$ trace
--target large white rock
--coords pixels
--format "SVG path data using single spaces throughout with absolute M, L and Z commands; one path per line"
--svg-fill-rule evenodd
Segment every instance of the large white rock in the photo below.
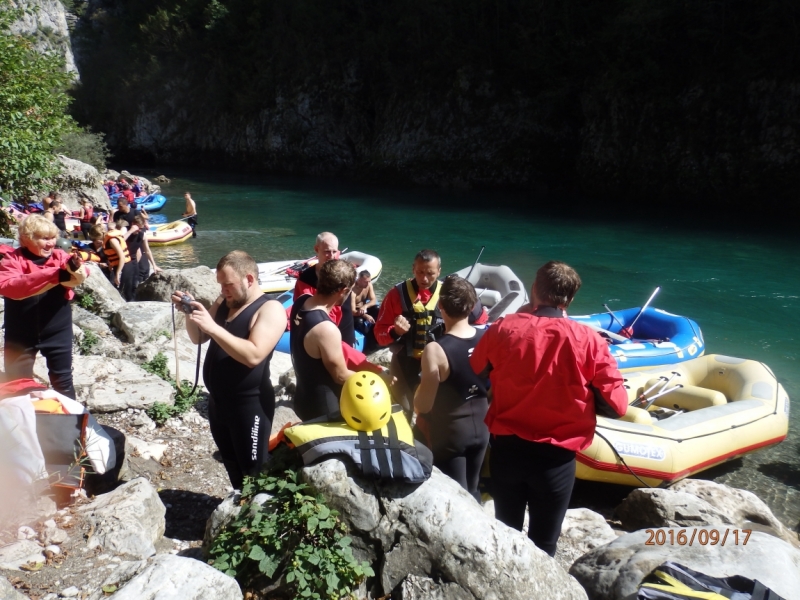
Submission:
M 89 275 L 83 283 L 75 289 L 76 294 L 80 296 L 87 295 L 91 296 L 94 302 L 91 312 L 94 312 L 104 319 L 108 319 L 124 305 L 125 301 L 122 297 L 117 289 L 108 280 L 100 268 L 94 265 L 88 264 L 84 264 L 88 271 Z
M 118 308 L 112 319 L 112 323 L 121 330 L 128 342 L 133 343 L 144 343 L 157 336 L 159 332 L 166 331 L 171 335 L 173 324 L 171 303 L 157 302 L 137 302 L 127 303 Z M 176 311 L 175 317 L 176 327 L 183 327 L 182 313 Z
M 758 580 L 787 600 L 798 600 L 800 596 L 800 551 L 782 540 L 770 535 L 754 531 L 744 545 L 744 534 L 739 530 L 738 544 L 734 542 L 733 527 L 706 526 L 683 529 L 689 540 L 696 529 L 695 542 L 691 545 L 669 544 L 669 532 L 678 533 L 675 529 L 654 529 L 664 532 L 666 544 L 646 545 L 646 542 L 658 540 L 650 532 L 643 530 L 621 536 L 614 541 L 590 552 L 575 562 L 570 572 L 583 586 L 593 600 L 628 600 L 634 596 L 643 578 L 659 565 L 669 560 L 715 577 L 738 575 Z M 730 529 L 725 545 L 700 544 L 698 535 L 700 530 L 721 532 L 720 542 L 726 529 Z
M 361 478 L 351 466 L 351 474 L 341 461 L 333 459 L 303 469 L 302 477 L 314 490 L 322 494 L 330 505 L 339 511 L 353 535 L 361 539 L 353 544 L 357 554 L 371 561 L 384 594 L 392 591 L 410 575 L 425 578 L 435 577 L 438 584 L 453 584 L 458 588 L 449 589 L 448 596 L 488 600 L 516 598 L 585 599 L 586 593 L 555 561 L 540 550 L 521 533 L 513 530 L 485 514 L 475 500 L 455 482 L 435 469 L 431 478 L 422 485 L 382 484 Z
M 0 569 L 17 570 L 21 570 L 20 567 L 29 563 L 41 563 L 45 562 L 45 558 L 43 554 L 43 548 L 38 544 L 31 540 L 21 540 L 5 546 L 0 547 Z
M 136 301 L 150 301 L 169 302 L 173 292 L 180 290 L 190 295 L 208 309 L 220 295 L 220 286 L 216 279 L 215 273 L 207 266 L 199 266 L 189 269 L 168 269 L 153 275 L 137 287 L 136 294 Z
M 66 207 L 70 210 L 77 210 L 81 199 L 88 198 L 96 208 L 101 208 L 107 211 L 111 210 L 109 198 L 102 185 L 102 179 L 96 168 L 80 161 L 72 159 L 62 155 L 57 155 L 61 165 L 61 172 L 53 180 L 52 184 L 55 189 L 60 191 Z
M 171 555 L 160 555 L 147 562 L 147 566 L 113 595 L 116 600 L 241 600 L 243 595 L 236 581 L 210 566 L 197 560 Z
M 11 33 L 21 33 L 31 37 L 36 51 L 41 53 L 54 52 L 63 57 L 65 62 L 65 69 L 77 77 L 78 73 L 71 47 L 70 38 L 65 8 L 59 0 L 17 0 L 16 5 L 25 8 L 33 9 L 25 12 L 19 20 L 11 26 Z M 50 35 L 43 35 L 46 31 Z
M 72 311 L 73 324 L 84 330 L 90 331 L 101 336 L 111 335 L 111 331 L 107 323 L 102 318 L 95 314 L 88 311 L 74 302 L 71 307 Z
M 738 527 L 758 529 L 766 533 L 771 533 L 798 547 L 798 536 L 783 525 L 774 515 L 767 505 L 753 493 L 711 481 L 695 479 L 684 479 L 671 486 L 669 489 L 692 494 L 703 500 L 723 514 L 727 515 Z
M 114 359 L 98 356 L 88 356 L 74 355 L 73 360 L 73 379 L 78 399 L 86 404 L 91 412 L 113 412 L 130 408 L 146 408 L 157 402 L 170 405 L 174 404 L 174 389 L 168 383 L 156 376 L 145 371 L 139 366 L 125 359 Z M 43 357 L 38 356 L 34 366 L 34 375 L 43 381 L 48 382 L 48 372 Z
M 555 558 L 564 569 L 568 570 L 575 561 L 585 554 L 616 539 L 617 535 L 602 515 L 586 508 L 568 509 L 562 524 L 561 533 L 557 546 Z
M 104 550 L 141 559 L 155 555 L 154 543 L 164 534 L 166 509 L 153 486 L 143 478 L 138 478 L 122 485 L 113 491 L 99 496 L 90 503 L 78 509 L 92 528 L 92 532 L 86 543 L 90 549 L 101 546 Z

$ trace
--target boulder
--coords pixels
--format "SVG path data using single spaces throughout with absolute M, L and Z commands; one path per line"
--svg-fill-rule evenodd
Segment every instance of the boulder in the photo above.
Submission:
M 110 551 L 118 555 L 128 555 L 135 558 L 143 559 L 155 554 L 155 542 L 164 534 L 166 509 L 153 486 L 143 478 L 138 478 L 120 486 L 115 490 L 97 497 L 90 503 L 78 508 L 91 528 L 87 543 L 90 550 L 100 545 L 106 551 Z
M 73 324 L 77 326 L 81 329 L 91 331 L 101 336 L 111 335 L 111 331 L 107 323 L 99 316 L 83 308 L 75 303 L 71 304 Z
M 160 186 L 152 183 L 151 181 L 144 177 L 140 175 L 134 175 L 124 169 L 118 176 L 122 176 L 128 181 L 132 183 L 134 178 L 138 178 L 143 190 L 148 194 L 156 194 L 161 192 Z
M 145 567 L 114 594 L 115 600 L 202 600 L 210 599 L 221 600 L 241 600 L 243 596 L 238 584 L 235 580 L 203 562 L 189 558 L 170 555 L 160 555 L 148 561 Z
M 702 525 L 734 525 L 733 519 L 716 509 L 706 501 L 692 494 L 672 489 L 640 488 L 632 491 L 615 510 L 624 528 L 631 531 L 651 527 L 686 527 Z
M 17 570 L 23 570 L 19 567 L 32 563 L 44 563 L 46 559 L 43 553 L 43 548 L 38 544 L 31 540 L 21 540 L 5 546 L 0 547 L 0 569 Z
M 122 333 L 129 343 L 139 344 L 146 342 L 156 337 L 162 332 L 167 332 L 172 336 L 172 305 L 164 302 L 129 302 L 121 306 L 112 317 L 112 322 Z M 176 327 L 183 324 L 182 314 L 178 310 L 175 316 L 176 322 Z
M 395 590 L 392 594 L 392 598 L 396 597 L 400 600 L 472 600 L 474 596 L 456 584 L 452 583 L 438 583 L 431 578 L 412 575 L 408 575 Z
M 89 274 L 84 283 L 74 289 L 78 296 L 91 296 L 93 303 L 91 311 L 104 319 L 108 319 L 124 305 L 125 301 L 122 297 L 119 292 L 108 280 L 100 268 L 94 265 L 86 264 Z
M 738 575 L 758 580 L 788 600 L 797 597 L 800 589 L 800 551 L 782 540 L 760 532 L 752 532 L 745 545 L 743 532 L 737 528 L 704 526 L 683 529 L 689 540 L 695 535 L 692 545 L 670 544 L 669 532 L 678 535 L 675 529 L 643 530 L 624 535 L 606 545 L 592 551 L 577 560 L 569 572 L 578 580 L 593 600 L 628 600 L 634 597 L 641 580 L 656 567 L 669 560 L 714 577 Z M 700 545 L 699 540 L 713 531 L 720 533 L 720 543 Z M 662 532 L 667 543 L 659 544 L 658 532 Z M 728 533 L 725 545 L 721 544 L 726 529 Z M 738 532 L 738 544 L 734 537 L 734 531 Z M 648 540 L 655 545 L 647 545 Z
M 145 301 L 171 302 L 170 298 L 174 291 L 179 290 L 186 292 L 208 309 L 220 295 L 220 286 L 216 280 L 216 276 L 212 270 L 204 265 L 188 269 L 170 269 L 154 274 L 138 286 L 136 292 L 136 301 Z
M 53 179 L 52 184 L 61 194 L 66 207 L 70 210 L 78 210 L 80 201 L 84 198 L 88 198 L 96 208 L 100 208 L 107 211 L 111 210 L 109 198 L 103 187 L 103 182 L 100 174 L 95 167 L 59 154 L 58 159 L 61 164 L 61 173 Z
M 241 495 L 240 491 L 234 490 L 218 505 L 206 522 L 205 532 L 202 547 L 203 553 L 207 556 L 211 543 L 225 526 L 238 516 L 241 509 L 240 503 Z
M 392 357 L 392 353 L 389 347 L 385 347 L 378 350 L 372 353 L 367 357 L 370 362 L 376 365 L 381 366 L 389 369 Z
M 616 539 L 617 535 L 602 515 L 586 508 L 568 509 L 562 524 L 561 533 L 558 541 L 555 560 L 567 571 L 576 560 L 588 552 Z
M 15 589 L 8 581 L 5 577 L 0 576 L 0 600 L 27 600 L 27 597 L 22 594 Z
M 735 525 L 741 528 L 757 529 L 765 533 L 771 533 L 798 547 L 798 535 L 785 527 L 774 515 L 767 505 L 753 493 L 711 481 L 692 479 L 684 479 L 671 486 L 669 489 L 680 492 L 690 493 L 705 501 L 721 513 L 730 517 Z
M 585 592 L 555 561 L 533 545 L 525 536 L 486 515 L 472 497 L 456 483 L 436 469 L 429 480 L 418 486 L 395 483 L 381 483 L 363 478 L 354 467 L 333 459 L 302 469 L 302 478 L 314 491 L 322 494 L 331 507 L 339 511 L 354 538 L 354 551 L 359 558 L 369 560 L 375 568 L 378 590 L 371 590 L 378 595 L 388 594 L 403 584 L 409 576 L 434 579 L 448 598 L 547 598 L 552 600 L 586 598 Z
M 145 371 L 139 366 L 125 359 L 111 359 L 99 356 L 85 356 L 75 355 L 73 359 L 73 379 L 78 399 L 83 402 L 91 412 L 112 412 L 132 408 L 146 408 L 158 401 L 170 405 L 174 404 L 174 390 L 172 386 L 158 377 Z M 45 359 L 38 355 L 34 367 L 34 375 L 45 382 L 49 382 Z
M 126 436 L 126 455 L 132 456 L 137 455 L 146 460 L 151 458 L 157 462 L 160 461 L 168 447 L 166 444 L 161 444 L 147 441 L 131 436 Z

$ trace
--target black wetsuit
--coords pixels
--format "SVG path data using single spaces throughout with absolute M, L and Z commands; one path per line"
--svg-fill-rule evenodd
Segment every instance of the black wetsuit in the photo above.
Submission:
M 140 249 L 144 238 L 145 233 L 143 229 L 138 229 L 137 231 L 129 235 L 126 241 L 128 247 L 131 260 L 136 266 L 134 277 L 134 290 L 141 281 L 139 260 L 137 258 Z M 142 261 L 147 261 L 146 257 L 142 255 Z
M 341 307 L 342 316 L 338 327 L 342 335 L 342 340 L 350 346 L 355 346 L 355 330 L 350 295 L 345 300 Z M 303 282 L 311 286 L 316 290 L 318 283 L 318 275 L 315 267 L 308 267 L 300 275 L 298 279 Z
M 321 358 L 317 359 L 311 357 L 304 348 L 304 338 L 312 328 L 326 321 L 333 322 L 324 310 L 302 310 L 304 305 L 311 295 L 302 295 L 293 304 L 290 319 L 290 349 L 297 380 L 294 401 L 295 412 L 303 421 L 339 413 L 339 402 L 342 386 L 336 383 L 326 368 Z
M 65 296 L 65 287 L 58 285 L 43 293 L 19 301 L 5 297 L 5 344 L 4 361 L 7 380 L 33 378 L 33 368 L 36 355 L 39 350 L 46 360 L 51 385 L 54 390 L 71 398 L 76 398 L 72 375 L 72 314 L 69 302 Z M 39 266 L 48 261 L 46 257 L 39 257 L 23 248 L 23 257 Z M 69 281 L 70 277 L 68 271 L 62 270 L 60 280 Z
M 65 218 L 66 220 L 66 211 L 60 211 L 62 212 L 53 213 L 53 222 L 58 229 L 59 229 L 63 236 L 67 235 Z
M 475 336 L 465 339 L 450 335 L 445 335 L 437 341 L 447 357 L 450 372 L 446 380 L 439 385 L 431 412 L 419 416 L 427 423 L 429 440 L 434 457 L 434 465 L 455 480 L 480 502 L 478 487 L 480 472 L 489 439 L 489 432 L 484 420 L 488 409 L 487 380 L 476 375 L 470 366 L 469 357 L 485 330 L 476 330 Z
M 126 221 L 128 225 L 128 229 L 132 227 L 134 223 L 135 214 L 133 209 L 131 209 L 126 213 L 120 210 L 115 211 L 113 215 L 112 219 L 114 223 L 121 219 Z
M 251 368 L 232 358 L 212 338 L 207 352 L 203 372 L 204 382 L 210 394 L 209 407 L 209 423 L 213 439 L 218 447 L 231 483 L 235 489 L 241 489 L 244 475 L 257 475 L 268 456 L 268 446 L 275 406 L 274 390 L 270 380 L 270 363 L 272 352 L 258 366 Z M 231 334 L 244 339 L 249 338 L 251 318 L 269 298 L 260 296 L 231 321 L 226 322 L 230 310 L 225 303 L 220 305 L 215 316 L 215 322 L 226 329 Z

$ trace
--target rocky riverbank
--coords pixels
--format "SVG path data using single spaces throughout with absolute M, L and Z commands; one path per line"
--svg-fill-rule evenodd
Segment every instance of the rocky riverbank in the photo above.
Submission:
M 159 353 L 165 355 L 168 374 L 194 380 L 197 347 L 187 339 L 179 312 L 173 338 L 172 311 L 167 300 L 173 288 L 189 289 L 206 305 L 215 298 L 219 287 L 208 267 L 153 275 L 138 291 L 137 302 L 126 303 L 98 272 L 77 290 L 80 305 L 74 305 L 75 380 L 79 398 L 101 423 L 118 431 L 119 484 L 106 477 L 89 481 L 89 495 L 60 510 L 47 494 L 5 513 L 0 534 L 0 599 L 125 598 L 243 598 L 237 582 L 205 564 L 203 550 L 239 509 L 209 433 L 205 400 L 158 426 L 146 413 L 157 402 L 170 406 L 176 399 L 173 385 L 145 369 Z M 301 478 L 338 510 L 351 533 L 356 558 L 369 561 L 376 574 L 360 588 L 360 597 L 481 599 L 486 598 L 621 599 L 630 597 L 645 574 L 668 558 L 717 577 L 738 574 L 761 581 L 788 600 L 800 598 L 800 544 L 795 533 L 787 529 L 754 494 L 706 481 L 684 480 L 668 489 L 633 490 L 619 506 L 607 506 L 599 513 L 577 506 L 567 513 L 555 561 L 534 547 L 525 536 L 495 521 L 491 501 L 481 506 L 436 469 L 430 480 L 419 486 L 374 483 L 336 459 L 301 470 Z M 292 409 L 293 379 L 289 357 L 276 353 L 270 369 L 278 400 L 273 432 L 297 418 Z M 47 370 L 40 358 L 35 367 L 36 377 L 46 382 Z

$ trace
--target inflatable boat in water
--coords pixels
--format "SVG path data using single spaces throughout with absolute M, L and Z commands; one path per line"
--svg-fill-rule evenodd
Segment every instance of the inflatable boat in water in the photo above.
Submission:
M 622 336 L 619 331 L 624 327 L 629 327 L 641 310 L 639 307 L 613 311 L 613 315 L 609 312 L 569 317 L 594 329 L 609 340 L 609 349 L 616 360 L 620 370 L 626 370 L 678 363 L 704 355 L 705 347 L 702 333 L 697 323 L 687 317 L 672 314 L 663 310 L 647 307 L 635 323 L 632 340 Z
M 294 289 L 299 273 L 306 268 L 314 267 L 317 262 L 316 256 L 308 259 L 278 261 L 258 263 L 259 273 L 259 281 L 263 293 L 278 294 Z M 349 261 L 355 266 L 357 273 L 367 269 L 370 273 L 373 283 L 379 279 L 382 269 L 382 262 L 377 257 L 358 251 L 351 251 L 341 254 L 340 259 Z
M 657 486 L 666 485 L 719 464 L 779 443 L 787 437 L 790 406 L 790 398 L 769 367 L 759 362 L 720 355 L 708 355 L 669 366 L 624 373 L 630 405 L 624 418 L 616 420 L 598 416 L 596 432 L 591 446 L 577 455 L 576 478 L 635 486 Z
M 492 323 L 504 315 L 514 313 L 529 301 L 525 286 L 509 267 L 504 265 L 492 265 L 476 263 L 474 267 L 467 267 L 456 272 L 455 275 L 465 278 L 475 287 L 478 298 L 482 304 L 488 311 L 489 323 Z

